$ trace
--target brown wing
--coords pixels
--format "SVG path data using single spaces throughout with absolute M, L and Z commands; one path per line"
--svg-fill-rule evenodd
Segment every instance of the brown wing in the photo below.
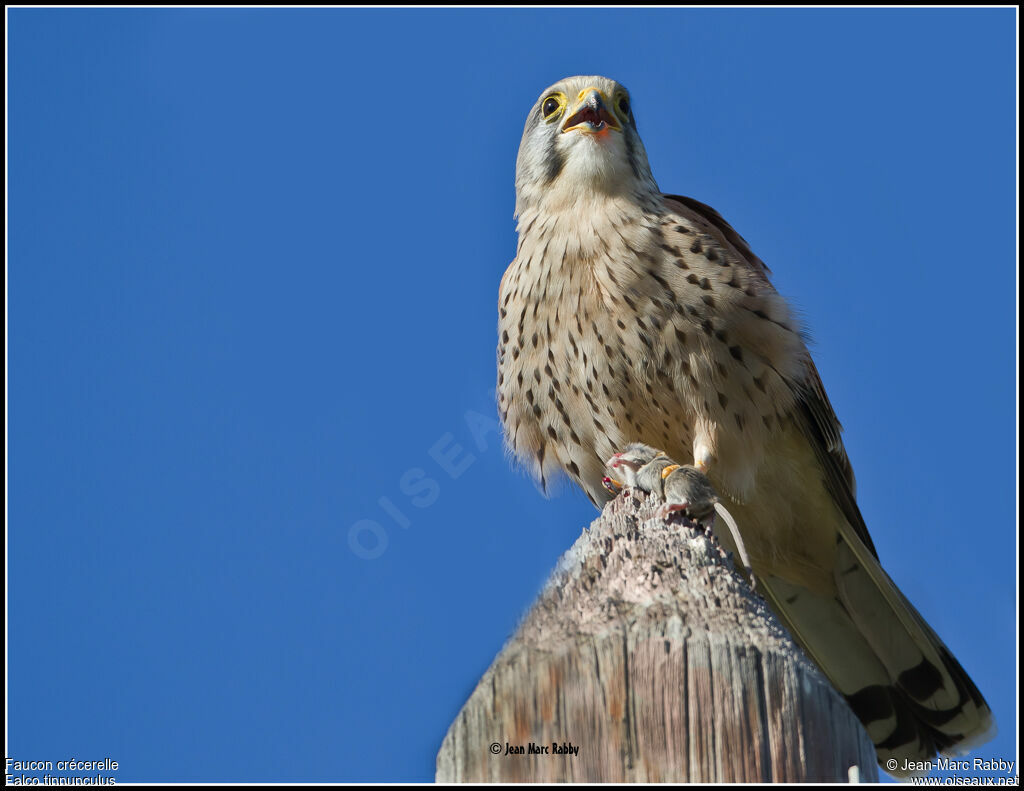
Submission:
M 818 372 L 808 352 L 805 363 L 803 379 L 797 380 L 783 377 L 793 393 L 797 409 L 796 417 L 813 448 L 823 471 L 827 488 L 858 537 L 877 559 L 877 553 L 856 502 L 855 493 L 855 477 L 841 438 L 842 427 L 826 394 Z M 662 197 L 680 204 L 699 216 L 717 230 L 723 240 L 755 271 L 760 273 L 766 280 L 770 271 L 761 259 L 753 253 L 747 241 L 713 208 L 692 198 L 675 195 L 665 195 Z
M 799 410 L 797 417 L 805 435 L 810 441 L 824 473 L 826 487 L 857 536 L 876 559 L 878 555 L 856 501 L 854 474 L 840 436 L 842 428 L 832 408 L 813 362 L 808 356 L 806 381 L 791 384 L 796 391 Z
M 855 498 L 855 478 L 841 439 L 841 427 L 811 357 L 803 346 L 804 361 L 798 372 L 779 376 L 792 399 L 789 413 L 815 454 L 826 490 L 843 515 L 837 527 L 835 595 L 819 595 L 777 577 L 766 578 L 762 590 L 768 594 L 782 618 L 836 685 L 842 687 L 849 703 L 871 732 L 881 762 L 884 755 L 929 760 L 937 750 L 948 755 L 961 754 L 993 737 L 996 727 L 990 710 L 976 685 L 927 622 L 900 591 L 882 567 Z M 767 269 L 745 242 L 716 211 L 692 199 L 665 196 L 701 218 L 712 229 L 767 282 Z
M 745 239 L 713 208 L 690 197 L 666 194 L 662 196 L 682 204 L 702 217 L 719 230 L 726 241 L 752 266 L 758 269 L 766 275 L 770 274 L 770 270 L 759 257 L 754 254 Z

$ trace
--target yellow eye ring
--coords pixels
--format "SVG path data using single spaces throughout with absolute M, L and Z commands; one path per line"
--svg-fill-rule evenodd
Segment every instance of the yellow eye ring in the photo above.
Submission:
M 541 112 L 542 116 L 545 121 L 550 121 L 557 117 L 564 108 L 566 104 L 566 96 L 559 92 L 548 95 L 541 103 Z

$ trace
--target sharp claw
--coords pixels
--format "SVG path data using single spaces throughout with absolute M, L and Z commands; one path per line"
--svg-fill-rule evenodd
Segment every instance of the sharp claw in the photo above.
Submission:
M 607 491 L 616 496 L 622 492 L 624 488 L 621 482 L 607 476 L 602 477 L 602 485 Z

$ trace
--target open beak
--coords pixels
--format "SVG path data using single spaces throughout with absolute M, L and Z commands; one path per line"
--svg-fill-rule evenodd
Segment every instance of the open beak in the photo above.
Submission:
M 588 88 L 582 92 L 579 104 L 563 124 L 562 129 L 563 133 L 576 130 L 583 132 L 594 133 L 601 132 L 607 129 L 621 130 L 620 124 L 606 106 L 603 93 L 595 88 Z

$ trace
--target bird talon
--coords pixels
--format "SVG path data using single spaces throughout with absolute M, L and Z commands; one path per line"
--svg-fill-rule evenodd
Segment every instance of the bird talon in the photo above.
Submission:
M 624 485 L 619 481 L 607 476 L 602 477 L 602 485 L 604 489 L 614 496 L 617 496 L 625 491 Z

